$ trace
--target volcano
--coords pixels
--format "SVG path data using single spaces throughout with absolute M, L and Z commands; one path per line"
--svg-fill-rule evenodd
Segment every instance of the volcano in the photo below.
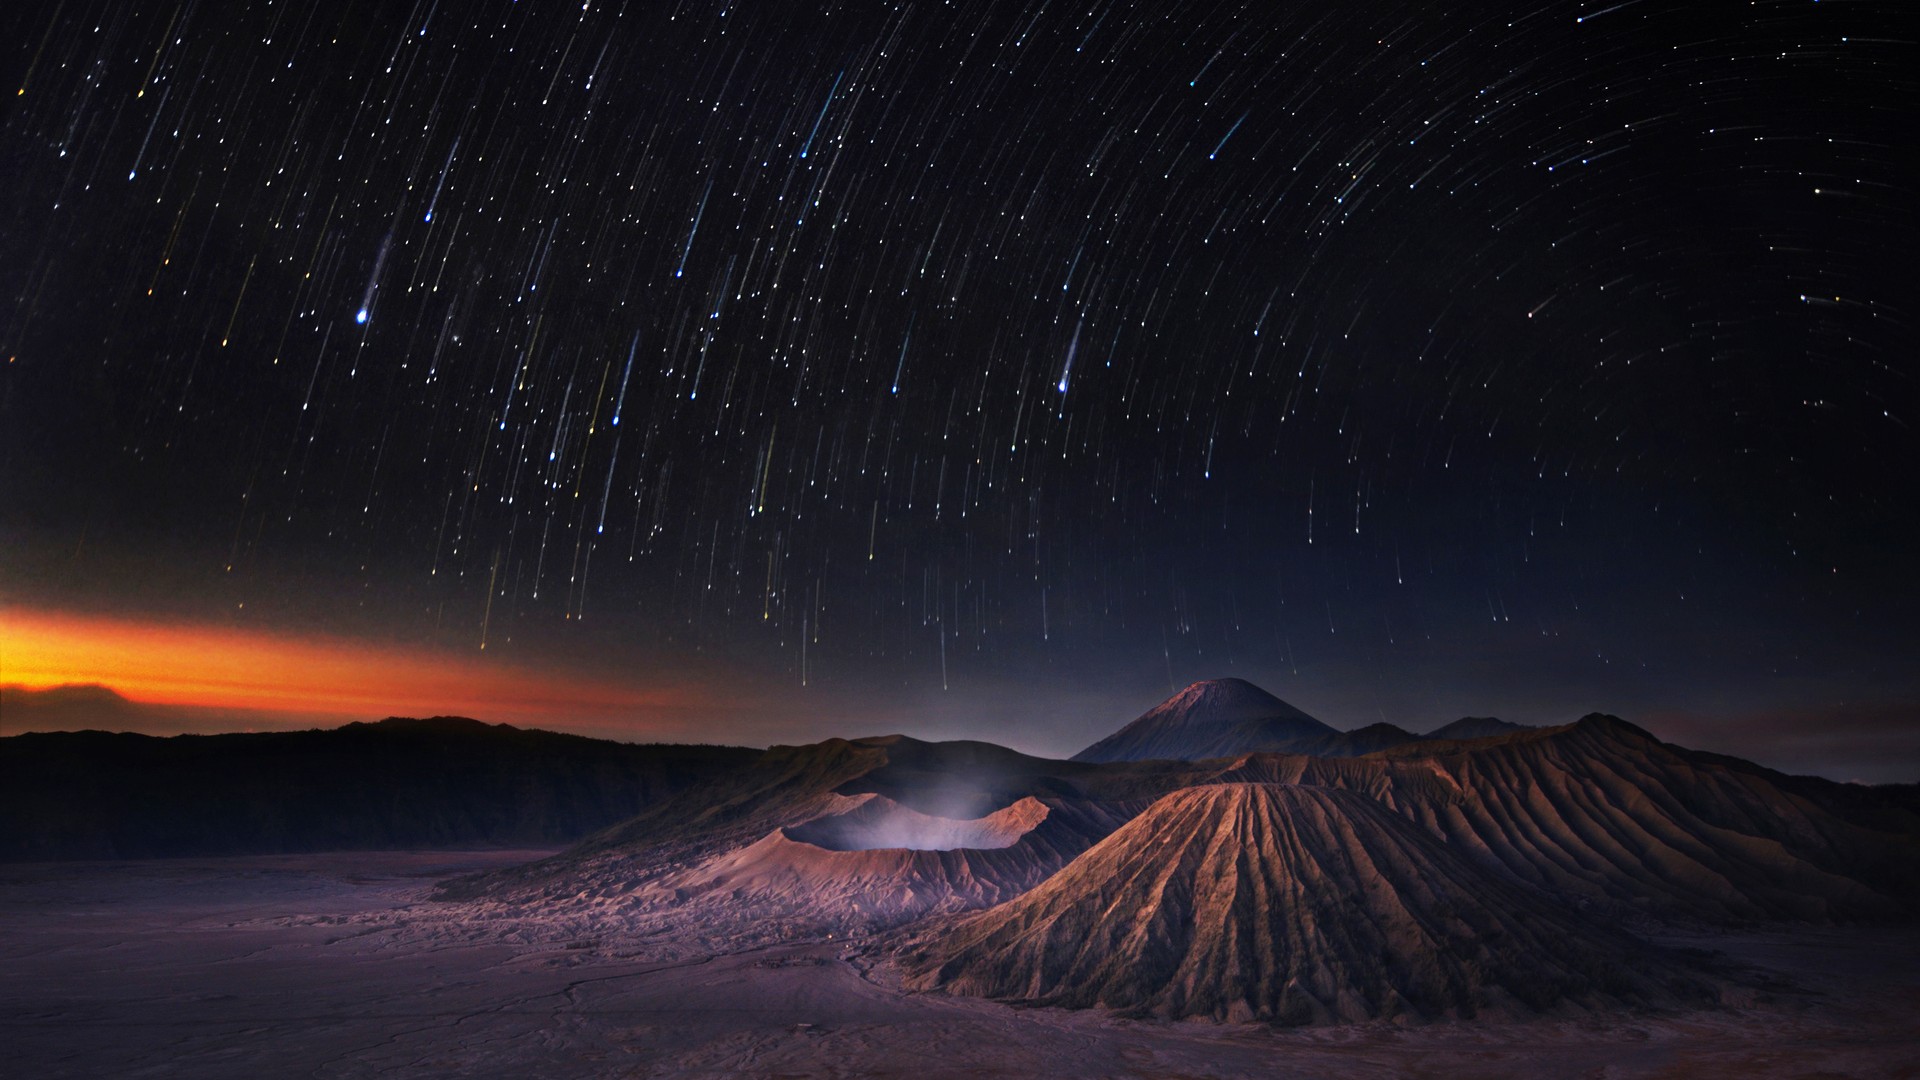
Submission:
M 1530 729 L 1527 726 L 1491 717 L 1462 717 L 1428 733 L 1423 737 L 1432 740 L 1460 740 L 1484 738 L 1507 735 Z
M 983 908 L 1023 894 L 1133 816 L 1142 807 L 1027 797 L 978 819 L 952 819 L 922 813 L 870 792 L 850 798 L 835 796 L 835 810 L 800 824 L 776 829 L 746 847 L 720 854 L 659 882 L 652 892 L 673 906 L 692 905 L 708 917 L 809 918 L 840 933 L 890 926 L 922 914 Z
M 1229 678 L 1195 682 L 1114 733 L 1072 756 L 1075 762 L 1107 762 L 1158 760 L 1201 760 L 1257 751 L 1309 753 L 1338 741 L 1342 733 L 1243 679 Z
M 1429 1018 L 1712 999 L 1713 989 L 1646 946 L 1579 920 L 1537 893 L 1451 850 L 1426 832 L 1357 792 L 1278 784 L 1217 784 L 1187 788 L 1162 799 L 1026 896 L 930 933 L 904 956 L 912 985 L 1018 1002 L 1073 1007 L 1101 1006 L 1137 1015 L 1264 1021 L 1289 1025 L 1392 1017 Z

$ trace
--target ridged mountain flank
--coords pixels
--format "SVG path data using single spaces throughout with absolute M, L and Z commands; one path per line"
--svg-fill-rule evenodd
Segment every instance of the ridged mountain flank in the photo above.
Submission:
M 1572 725 L 1523 731 L 1487 741 L 1393 748 L 1380 756 L 1396 767 L 1427 771 L 1458 791 L 1453 799 L 1400 799 L 1394 808 L 1461 852 L 1498 865 L 1523 881 L 1559 895 L 1597 901 L 1616 911 L 1728 921 L 1783 918 L 1818 922 L 1898 918 L 1920 910 L 1920 818 L 1867 788 L 1781 774 L 1742 760 L 1678 748 L 1617 717 L 1593 714 Z
M 1020 1002 L 1071 1007 L 1105 1007 L 1131 1014 L 1301 1024 L 1393 1017 L 1430 1018 L 1523 1013 L 1573 1006 L 1711 999 L 1714 990 L 1667 959 L 1621 935 L 1592 926 L 1521 885 L 1450 850 L 1426 832 L 1359 793 L 1294 785 L 1218 783 L 1169 794 L 1025 896 L 932 932 L 902 954 L 911 985 Z

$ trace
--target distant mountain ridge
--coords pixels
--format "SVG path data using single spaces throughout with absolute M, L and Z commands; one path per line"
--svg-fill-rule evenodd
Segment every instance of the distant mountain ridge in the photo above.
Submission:
M 1527 730 L 1527 726 L 1490 717 L 1465 717 L 1449 723 L 1428 733 L 1424 737 L 1431 740 L 1449 740 L 1487 738 Z
M 410 848 L 560 846 L 633 815 L 719 772 L 743 766 L 761 752 L 735 747 L 637 745 L 450 717 L 351 724 L 330 730 L 160 737 L 98 731 L 31 733 L 0 738 L 0 861 L 124 858 Z
M 1459 719 L 1423 736 L 1384 722 L 1341 732 L 1242 678 L 1223 678 L 1193 683 L 1124 727 L 1072 756 L 1074 761 L 1101 762 L 1164 760 L 1198 761 L 1256 752 L 1303 754 L 1321 757 L 1356 757 L 1412 742 L 1482 738 L 1525 730 L 1524 726 L 1488 717 Z

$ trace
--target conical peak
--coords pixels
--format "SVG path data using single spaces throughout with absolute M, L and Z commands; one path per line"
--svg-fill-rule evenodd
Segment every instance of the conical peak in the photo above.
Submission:
M 1149 711 L 1148 715 L 1175 715 L 1188 722 L 1217 723 L 1277 717 L 1304 718 L 1306 714 L 1252 683 L 1236 678 L 1223 678 L 1195 682 Z
M 1203 698 L 1222 701 L 1237 700 L 1252 700 L 1271 703 L 1279 700 L 1268 692 L 1254 684 L 1239 678 L 1229 677 L 1224 678 L 1199 680 L 1190 684 L 1174 697 L 1178 699 L 1198 699 Z
M 1076 761 L 1108 761 L 1162 759 L 1198 760 L 1253 750 L 1301 750 L 1303 741 L 1338 735 L 1337 731 L 1243 679 L 1229 678 L 1197 682 L 1150 709 L 1125 727 L 1076 755 Z

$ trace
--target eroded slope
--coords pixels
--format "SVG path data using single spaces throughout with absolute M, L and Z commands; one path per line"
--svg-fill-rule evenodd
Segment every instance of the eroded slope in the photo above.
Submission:
M 1070 1007 L 1098 1006 L 1169 1017 L 1197 1016 L 1297 1024 L 1402 1015 L 1462 1017 L 1572 1005 L 1654 1004 L 1711 998 L 1711 988 L 1628 938 L 1586 925 L 1553 903 L 1456 853 L 1374 800 L 1352 792 L 1293 785 L 1227 784 L 1189 788 L 1164 798 L 1027 895 L 957 923 L 938 925 L 904 955 L 914 985 L 980 996 Z

